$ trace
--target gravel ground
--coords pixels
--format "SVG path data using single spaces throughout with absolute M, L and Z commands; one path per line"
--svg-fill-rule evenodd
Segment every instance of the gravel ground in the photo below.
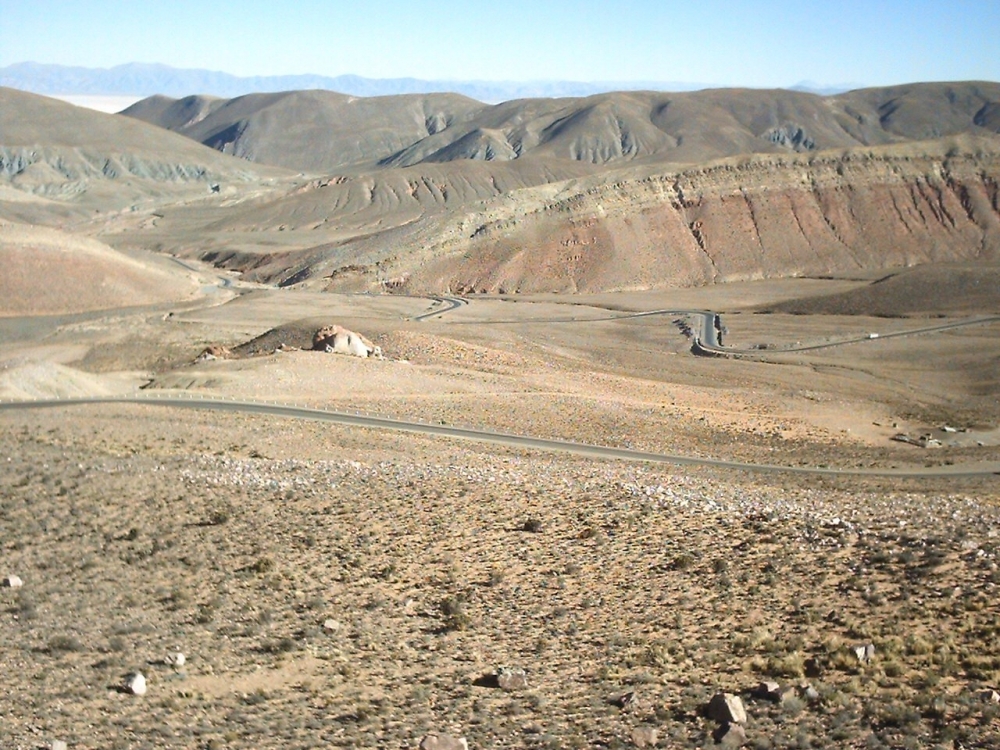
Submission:
M 0 626 L 6 635 L 0 745 L 28 749 L 62 738 L 73 747 L 415 747 L 427 732 L 446 731 L 466 737 L 472 747 L 629 747 L 636 727 L 656 727 L 661 746 L 704 747 L 715 726 L 701 710 L 716 689 L 744 695 L 748 708 L 747 736 L 755 747 L 987 745 L 1000 741 L 997 710 L 976 696 L 1000 682 L 996 596 L 1000 511 L 995 483 L 820 482 L 557 457 L 262 417 L 174 413 L 161 407 L 119 407 L 2 414 L 0 421 L 2 575 L 20 575 L 24 587 L 0 589 Z M 748 694 L 764 678 L 815 686 L 820 698 L 773 705 Z M 526 670 L 528 686 L 507 693 L 488 679 L 501 664 Z M 127 695 L 116 688 L 136 668 L 149 680 L 146 696 Z M 873 642 L 877 657 L 862 665 L 849 647 Z M 188 658 L 180 669 L 163 661 L 178 650 Z M 612 699 L 635 692 L 623 708 Z

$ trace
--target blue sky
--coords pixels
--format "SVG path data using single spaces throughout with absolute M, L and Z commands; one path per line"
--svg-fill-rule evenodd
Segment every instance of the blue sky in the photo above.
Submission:
M 779 87 L 807 80 L 821 85 L 844 84 L 882 85 L 928 80 L 1000 80 L 1000 0 L 815 1 L 619 0 L 612 2 L 548 0 L 440 0 L 436 2 L 377 0 L 373 2 L 241 0 L 110 0 L 0 0 L 0 66 L 26 61 L 102 68 L 129 62 L 161 62 L 175 67 L 216 69 L 242 76 L 311 73 L 334 76 L 348 73 L 377 78 L 400 77 L 461 80 L 681 81 L 716 85 Z

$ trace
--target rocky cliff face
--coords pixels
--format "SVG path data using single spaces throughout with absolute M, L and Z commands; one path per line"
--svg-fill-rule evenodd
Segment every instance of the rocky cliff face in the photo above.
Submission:
M 397 270 L 407 273 L 406 290 L 467 292 L 592 291 L 700 284 L 787 275 L 818 275 L 860 269 L 885 268 L 940 261 L 1000 259 L 1000 157 L 969 142 L 961 152 L 953 145 L 919 155 L 889 150 L 784 158 L 768 157 L 729 161 L 679 173 L 627 177 L 589 186 L 583 180 L 566 187 L 554 200 L 536 199 L 536 205 L 507 196 L 484 206 L 480 221 L 468 216 L 457 224 L 437 227 L 438 235 L 418 262 Z

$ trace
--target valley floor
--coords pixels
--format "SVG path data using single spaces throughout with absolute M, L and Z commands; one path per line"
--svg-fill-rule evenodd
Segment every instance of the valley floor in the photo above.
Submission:
M 653 728 L 661 746 L 704 747 L 717 727 L 702 711 L 717 690 L 740 694 L 748 707 L 747 738 L 752 747 L 986 745 L 1000 743 L 1000 711 L 988 693 L 1000 685 L 999 617 L 995 606 L 1000 527 L 996 476 L 887 478 L 800 476 L 604 460 L 258 415 L 177 410 L 155 405 L 95 404 L 0 412 L 0 575 L 18 575 L 24 586 L 0 589 L 0 622 L 9 644 L 0 701 L 11 707 L 0 730 L 4 747 L 33 748 L 61 738 L 74 747 L 415 747 L 428 732 L 467 737 L 470 747 L 616 747 L 647 743 Z M 447 306 L 419 298 L 336 295 L 232 286 L 185 305 L 6 321 L 0 397 L 12 399 L 152 393 L 286 402 L 644 450 L 788 465 L 913 469 L 997 464 L 997 448 L 986 438 L 999 417 L 988 365 L 996 355 L 996 322 L 917 337 L 860 341 L 815 353 L 781 353 L 788 344 L 920 327 L 927 319 L 759 313 L 762 305 L 857 287 L 862 281 L 807 280 L 602 298 L 477 298 L 436 318 L 412 320 Z M 626 311 L 719 309 L 733 342 L 770 344 L 763 359 L 695 358 L 684 314 L 619 319 Z M 387 359 L 360 359 L 303 350 L 316 328 L 336 321 L 381 345 Z M 928 449 L 891 441 L 892 434 L 947 426 L 983 442 Z M 494 680 L 498 666 L 525 670 L 527 685 L 506 692 Z M 765 678 L 792 688 L 780 704 L 750 696 Z M 118 688 L 133 669 L 148 678 L 144 697 Z M 224 347 L 232 355 L 196 360 L 208 346 Z M 876 652 L 866 663 L 852 649 L 868 643 Z M 164 662 L 176 651 L 187 655 L 183 667 Z

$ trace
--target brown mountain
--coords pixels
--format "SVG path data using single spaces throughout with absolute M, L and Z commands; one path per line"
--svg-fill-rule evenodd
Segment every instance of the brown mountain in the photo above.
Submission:
M 797 91 L 720 89 L 678 93 L 631 92 L 602 94 L 584 98 L 516 100 L 490 107 L 458 95 L 441 95 L 356 98 L 318 90 L 254 95 L 227 100 L 193 97 L 177 100 L 157 96 L 138 103 L 123 113 L 178 132 L 215 148 L 255 161 L 311 172 L 463 160 L 506 161 L 540 156 L 600 164 L 614 164 L 628 161 L 691 164 L 746 153 L 783 153 L 898 143 L 967 133 L 980 135 L 1000 131 L 1000 84 L 984 82 L 928 83 L 860 90 L 827 97 Z
M 689 285 L 791 275 L 813 275 L 951 261 L 1000 262 L 1000 141 L 965 136 L 937 141 L 806 155 L 737 157 L 677 172 L 634 167 L 526 189 L 482 201 L 462 212 L 443 212 L 394 229 L 307 251 L 300 263 L 289 266 L 299 280 L 318 277 L 329 288 L 374 288 L 379 279 L 398 279 L 411 291 L 493 292 L 592 291 Z
M 315 148 L 345 165 L 322 176 L 295 175 L 230 157 L 133 118 L 103 116 L 44 100 L 9 95 L 0 149 L 20 148 L 34 154 L 54 153 L 31 173 L 7 159 L 0 180 L 0 217 L 58 225 L 68 211 L 77 216 L 103 194 L 120 206 L 141 186 L 149 200 L 132 214 L 79 224 L 111 246 L 149 248 L 217 262 L 261 281 L 323 289 L 516 292 L 634 289 L 946 262 L 997 262 L 1000 251 L 1000 138 L 996 133 L 998 84 L 926 84 L 867 90 L 826 98 L 792 92 L 705 91 L 689 94 L 615 94 L 580 100 L 531 100 L 488 107 L 460 97 L 400 97 L 391 103 L 310 92 L 226 99 L 148 100 L 141 106 L 177 127 L 201 127 L 229 108 L 243 108 L 245 145 L 263 144 L 305 157 Z M 196 165 L 202 171 L 125 169 L 117 164 Z M 366 129 L 362 105 L 382 113 Z M 210 175 L 223 181 L 219 195 L 212 194 Z M 341 123 L 328 132 L 314 124 L 322 121 Z M 707 160 L 704 154 L 736 154 Z
M 177 132 L 217 150 L 256 162 L 316 173 L 325 173 L 355 164 L 373 164 L 396 153 L 418 141 L 464 120 L 482 108 L 482 104 L 458 95 L 440 94 L 360 98 L 327 91 L 294 91 L 274 94 L 254 94 L 226 100 L 198 96 L 175 100 L 159 96 L 146 99 L 125 110 L 122 114 Z

